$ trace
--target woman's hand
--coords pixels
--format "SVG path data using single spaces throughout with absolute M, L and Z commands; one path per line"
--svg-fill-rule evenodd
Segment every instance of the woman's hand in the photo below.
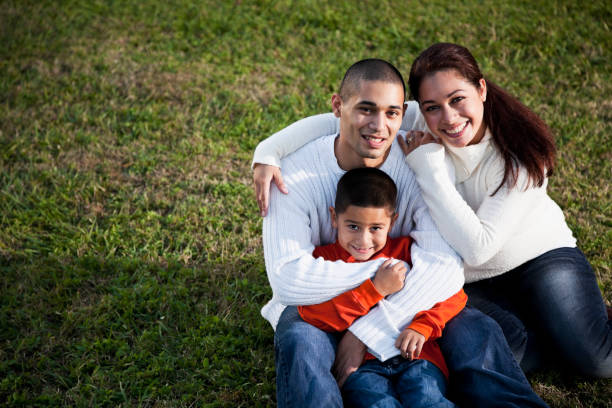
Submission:
M 269 203 L 269 194 L 271 186 L 271 182 L 274 182 L 282 193 L 288 194 L 288 191 L 283 181 L 280 168 L 275 166 L 256 163 L 253 170 L 253 179 L 256 198 L 261 216 L 264 217 L 267 215 Z
M 406 156 L 408 155 L 418 147 L 424 144 L 429 143 L 441 143 L 433 137 L 430 133 L 426 133 L 419 131 L 408 131 L 404 139 L 401 135 L 398 138 L 399 143 L 402 150 Z

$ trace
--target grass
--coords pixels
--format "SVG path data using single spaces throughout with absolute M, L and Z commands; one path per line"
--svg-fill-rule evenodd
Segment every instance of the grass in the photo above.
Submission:
M 261 225 L 250 184 L 249 159 L 258 141 L 300 117 L 329 110 L 329 100 L 347 66 L 359 58 L 374 56 L 392 60 L 405 74 L 417 53 L 435 41 L 454 41 L 471 48 L 486 75 L 517 95 L 551 124 L 559 145 L 559 163 L 548 192 L 563 208 L 569 224 L 594 267 L 606 302 L 612 302 L 612 216 L 609 183 L 611 172 L 611 11 L 606 1 L 509 1 L 447 2 L 335 1 L 89 0 L 0 0 L 0 404 L 7 406 L 203 406 L 207 407 L 274 406 L 273 332 L 258 311 L 271 295 L 265 274 L 260 237 Z M 553 407 L 603 407 L 612 405 L 611 382 L 543 371 L 530 378 L 535 388 Z

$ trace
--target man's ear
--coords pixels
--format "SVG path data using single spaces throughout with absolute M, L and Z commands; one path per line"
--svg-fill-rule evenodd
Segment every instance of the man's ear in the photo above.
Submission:
M 338 229 L 338 225 L 337 220 L 335 209 L 333 206 L 330 206 L 329 208 L 332 225 L 332 226 L 334 229 Z
M 341 115 L 342 100 L 339 94 L 333 94 L 331 99 L 332 109 L 333 112 L 336 117 L 340 117 Z

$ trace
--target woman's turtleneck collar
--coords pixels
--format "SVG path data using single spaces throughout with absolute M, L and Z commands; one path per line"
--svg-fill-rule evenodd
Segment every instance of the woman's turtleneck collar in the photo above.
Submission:
M 493 147 L 492 143 L 492 135 L 489 129 L 487 128 L 481 141 L 473 145 L 469 145 L 464 147 L 454 147 L 445 143 L 445 146 L 453 162 L 455 169 L 456 183 L 461 183 L 468 179 L 484 158 L 488 156 Z

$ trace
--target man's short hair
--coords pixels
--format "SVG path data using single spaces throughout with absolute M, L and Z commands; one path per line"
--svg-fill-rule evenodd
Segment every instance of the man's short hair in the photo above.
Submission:
M 399 70 L 390 63 L 381 59 L 364 59 L 353 64 L 346 72 L 340 86 L 339 94 L 342 99 L 350 98 L 356 92 L 357 92 L 362 81 L 382 81 L 401 85 L 404 96 L 406 88 L 404 80 Z
M 397 188 L 393 180 L 383 171 L 373 167 L 366 167 L 362 168 L 358 168 L 347 171 L 340 179 L 338 183 L 335 204 L 335 210 L 338 215 L 345 212 L 350 205 L 362 207 L 388 208 L 390 212 L 394 213 L 396 209 L 397 192 Z

